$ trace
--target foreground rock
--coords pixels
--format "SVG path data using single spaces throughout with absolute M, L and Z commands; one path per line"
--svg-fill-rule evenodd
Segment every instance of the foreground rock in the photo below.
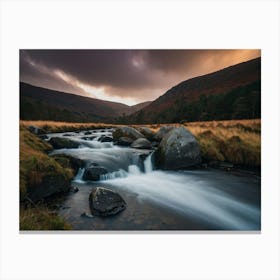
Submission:
M 52 137 L 49 141 L 49 142 L 53 147 L 55 149 L 72 148 L 78 148 L 80 144 L 77 142 L 66 138 L 56 137 Z
M 108 189 L 101 187 L 97 187 L 91 191 L 89 198 L 89 203 L 92 214 L 92 215 L 101 216 L 107 216 L 114 215 L 118 213 L 126 208 L 126 203 L 122 197 L 117 193 L 109 189 Z
M 64 193 L 68 192 L 70 190 L 71 186 L 71 179 L 68 178 L 63 174 L 56 173 L 52 172 L 51 174 L 46 174 L 41 177 L 40 182 L 36 183 L 36 188 L 35 186 L 28 190 L 27 195 L 28 197 L 34 201 L 37 201 L 41 199 L 49 197 L 55 194 Z
M 117 128 L 113 133 L 113 137 L 114 141 L 118 141 L 121 137 L 125 137 L 130 138 L 133 140 L 135 140 L 139 138 L 145 138 L 144 135 L 135 129 L 131 127 L 125 126 L 123 127 Z
M 96 181 L 100 180 L 100 176 L 103 175 L 107 174 L 109 172 L 103 167 L 95 165 L 91 165 L 85 169 L 85 171 L 83 175 L 83 179 L 87 181 Z
M 157 167 L 170 170 L 182 169 L 199 164 L 201 160 L 199 144 L 195 138 L 187 129 L 183 127 L 174 128 L 165 135 L 160 144 L 155 154 L 155 158 Z
M 32 133 L 36 135 L 46 134 L 46 131 L 42 129 L 37 126 L 32 125 L 28 127 L 28 130 Z
M 172 126 L 163 126 L 163 128 L 162 126 L 156 134 L 155 133 L 154 139 L 157 141 L 161 141 L 166 134 L 170 131 L 176 127 Z
M 131 145 L 132 148 L 141 149 L 151 149 L 152 147 L 151 142 L 149 141 L 145 138 L 139 138 L 135 140 Z

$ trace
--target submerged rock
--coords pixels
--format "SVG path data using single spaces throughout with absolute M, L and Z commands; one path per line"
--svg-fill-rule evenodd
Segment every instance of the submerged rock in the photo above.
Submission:
M 131 140 L 135 140 L 139 138 L 144 138 L 144 135 L 135 129 L 131 127 L 125 126 L 123 127 L 117 128 L 113 133 L 113 137 L 114 141 L 118 141 L 121 137 L 127 137 L 133 139 Z
M 117 145 L 122 146 L 130 146 L 132 143 L 133 141 L 134 140 L 128 137 L 120 137 L 116 143 Z
M 106 142 L 112 142 L 113 140 L 113 138 L 109 136 L 104 136 L 104 135 L 100 137 L 99 140 L 99 141 L 103 143 Z
M 72 148 L 78 148 L 80 144 L 77 142 L 69 139 L 58 137 L 52 137 L 49 141 L 49 142 L 53 147 L 55 149 Z
M 91 135 L 93 133 L 90 131 L 86 131 L 85 130 L 84 135 Z
M 89 199 L 89 203 L 92 214 L 92 215 L 103 216 L 107 216 L 114 215 L 118 213 L 126 208 L 126 203 L 122 197 L 117 193 L 109 189 L 101 187 L 95 187 L 90 194 Z
M 178 169 L 182 169 L 199 164 L 201 161 L 199 144 L 195 138 L 187 129 L 183 127 L 173 128 L 169 133 L 165 135 L 160 144 L 155 154 L 155 158 L 157 167 L 164 169 L 174 170 Z
M 133 142 L 131 145 L 132 148 L 143 149 L 151 149 L 152 147 L 151 142 L 149 141 L 145 138 L 139 138 L 134 141 Z
M 87 181 L 87 180 L 92 181 L 96 181 L 100 180 L 100 176 L 103 175 L 107 174 L 108 172 L 104 167 L 98 166 L 92 164 L 92 165 L 86 168 L 84 173 L 83 175 L 83 179 Z

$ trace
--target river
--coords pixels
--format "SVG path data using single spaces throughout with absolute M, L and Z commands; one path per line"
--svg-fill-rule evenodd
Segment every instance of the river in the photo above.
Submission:
M 73 186 L 78 187 L 79 191 L 75 193 L 69 193 L 66 197 L 58 214 L 65 218 L 72 226 L 73 230 L 233 230 L 256 231 L 261 229 L 261 183 L 260 177 L 238 173 L 229 172 L 213 169 L 170 171 L 154 170 L 152 150 L 140 150 L 117 146 L 110 142 L 100 142 L 102 136 L 112 136 L 113 129 L 91 130 L 89 135 L 85 135 L 85 132 L 58 133 L 48 134 L 49 137 L 64 137 L 80 142 L 79 148 L 54 150 L 51 154 L 68 154 L 74 157 L 90 162 L 94 162 L 108 170 L 108 174 L 101 176 L 101 180 L 97 182 L 91 181 L 86 182 L 82 180 L 84 169 L 80 169 L 72 182 Z M 80 215 L 85 212 L 90 213 L 88 197 L 92 189 L 97 186 L 102 186 L 118 192 L 127 203 L 127 208 L 115 216 L 105 217 L 85 217 Z

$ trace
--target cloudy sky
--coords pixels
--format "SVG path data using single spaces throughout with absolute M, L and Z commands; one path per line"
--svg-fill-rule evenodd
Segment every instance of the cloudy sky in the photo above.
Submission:
M 182 81 L 194 77 L 213 72 L 226 67 L 261 56 L 260 55 L 260 50 L 249 50 L 244 50 L 20 50 L 20 80 L 34 85 L 100 99 L 124 103 L 129 105 L 133 105 L 144 101 L 153 100 L 163 94 L 170 88 Z

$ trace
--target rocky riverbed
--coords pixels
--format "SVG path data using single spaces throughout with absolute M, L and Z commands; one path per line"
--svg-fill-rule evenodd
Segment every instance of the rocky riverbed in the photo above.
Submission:
M 199 146 L 194 136 L 186 128 L 162 127 L 156 134 L 144 127 L 137 130 L 131 127 L 122 127 L 117 129 L 111 128 L 94 130 L 46 134 L 43 138 L 51 144 L 54 148 L 50 155 L 61 161 L 67 159 L 77 174 L 71 184 L 73 190 L 66 195 L 59 210 L 59 214 L 71 224 L 74 230 L 245 230 L 260 230 L 260 178 L 256 176 L 242 175 L 209 168 L 205 169 L 205 165 L 201 161 Z

